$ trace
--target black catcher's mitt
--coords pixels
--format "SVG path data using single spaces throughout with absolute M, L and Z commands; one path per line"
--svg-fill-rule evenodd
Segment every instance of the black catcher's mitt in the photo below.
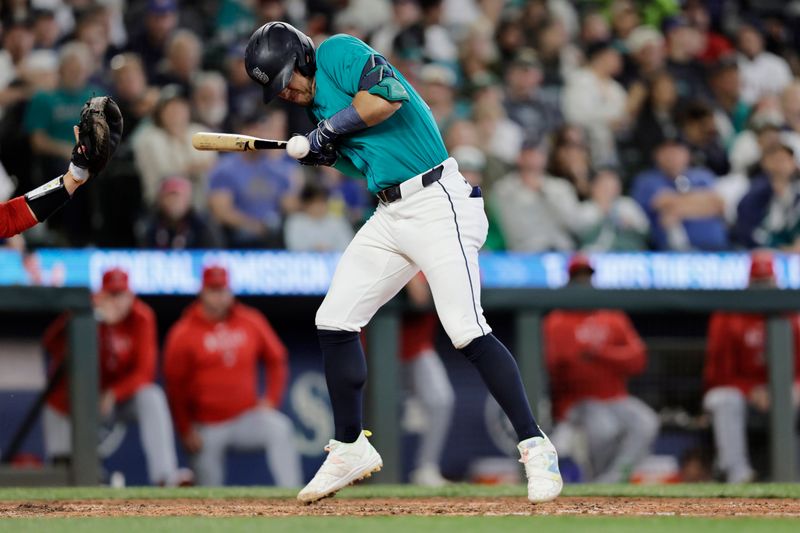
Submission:
M 92 97 L 85 104 L 81 111 L 80 122 L 78 126 L 78 142 L 73 149 L 72 158 L 72 163 L 77 166 L 88 170 L 91 176 L 95 176 L 103 170 L 119 145 L 123 128 L 123 119 L 118 106 L 110 96 Z

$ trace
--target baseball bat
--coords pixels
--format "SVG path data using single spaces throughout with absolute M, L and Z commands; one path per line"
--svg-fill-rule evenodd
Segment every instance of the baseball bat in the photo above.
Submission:
M 192 135 L 192 143 L 194 148 L 198 150 L 209 151 L 245 151 L 267 149 L 285 149 L 287 141 L 264 139 L 245 135 L 224 133 L 204 132 L 199 132 Z

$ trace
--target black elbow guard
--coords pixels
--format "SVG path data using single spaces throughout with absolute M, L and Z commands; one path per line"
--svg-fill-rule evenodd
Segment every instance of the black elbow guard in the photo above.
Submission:
M 409 95 L 402 83 L 397 78 L 390 64 L 383 57 L 373 54 L 363 67 L 358 87 L 358 91 L 366 91 L 372 94 L 380 97 L 390 102 L 400 102 L 409 100 Z
M 25 194 L 26 202 L 38 221 L 43 222 L 51 215 L 63 206 L 71 198 L 65 187 L 62 175 L 31 191 Z

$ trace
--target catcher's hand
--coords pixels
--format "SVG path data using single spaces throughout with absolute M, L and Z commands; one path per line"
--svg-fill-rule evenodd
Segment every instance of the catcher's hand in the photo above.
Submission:
M 87 101 L 81 111 L 80 122 L 75 128 L 77 141 L 72 153 L 71 163 L 75 166 L 88 172 L 88 176 L 95 176 L 103 170 L 119 145 L 123 128 L 123 119 L 118 106 L 111 97 L 103 96 L 101 97 L 94 97 Z

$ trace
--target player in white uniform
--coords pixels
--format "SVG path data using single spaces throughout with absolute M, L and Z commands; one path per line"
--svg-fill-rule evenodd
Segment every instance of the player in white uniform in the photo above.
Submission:
M 481 309 L 478 252 L 486 238 L 488 225 L 480 190 L 469 185 L 447 153 L 430 109 L 401 74 L 374 50 L 353 36 L 337 35 L 325 40 L 317 51 L 309 38 L 288 24 L 279 22 L 264 24 L 251 37 L 244 57 L 249 76 L 263 86 L 265 102 L 278 97 L 306 107 L 319 124 L 308 136 L 312 150 L 300 163 L 315 165 L 332 165 L 346 173 L 367 179 L 369 189 L 381 200 L 376 212 L 360 230 L 342 256 L 327 295 L 317 313 L 316 321 L 334 417 L 335 437 L 328 446 L 329 455 L 314 478 L 297 497 L 308 503 L 324 498 L 382 468 L 382 459 L 366 438 L 370 435 L 362 429 L 362 392 L 366 377 L 366 363 L 357 332 L 421 269 L 429 282 L 440 321 L 455 347 L 472 362 L 518 433 L 520 455 L 528 478 L 528 498 L 535 502 L 552 500 L 563 488 L 555 449 L 536 424 L 513 356 L 492 334 Z

